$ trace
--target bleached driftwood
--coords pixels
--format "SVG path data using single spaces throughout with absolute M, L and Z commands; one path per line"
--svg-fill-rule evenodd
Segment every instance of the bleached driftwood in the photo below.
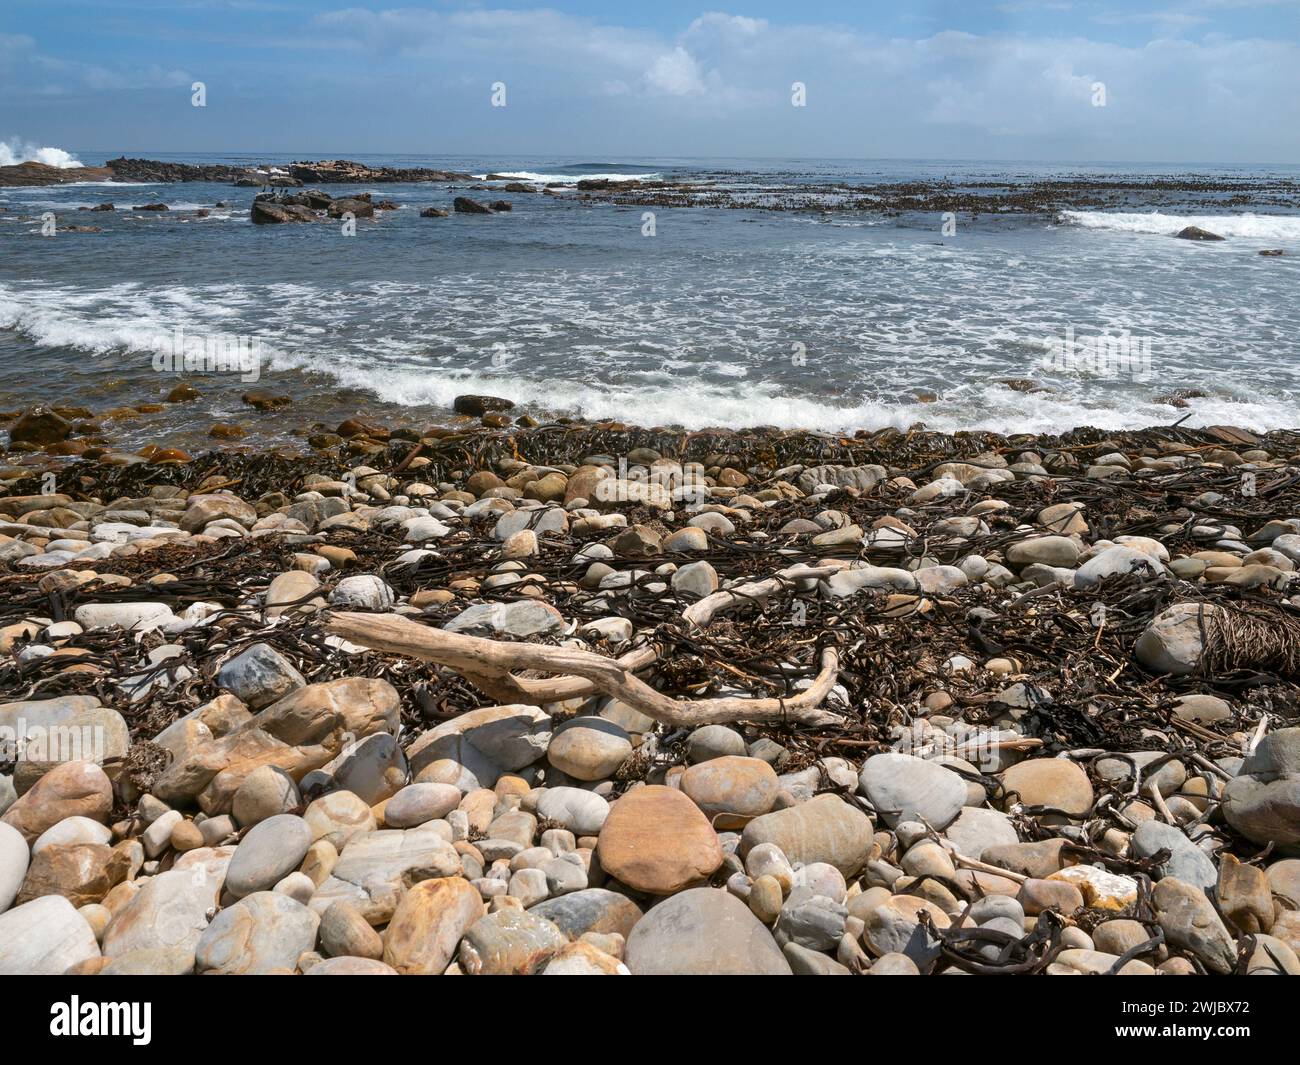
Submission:
M 700 700 L 676 699 L 654 689 L 634 674 L 658 659 L 656 648 L 645 644 L 615 659 L 572 648 L 502 641 L 465 635 L 423 625 L 401 615 L 343 612 L 332 615 L 326 630 L 354 644 L 432 662 L 452 668 L 491 697 L 505 703 L 543 704 L 600 693 L 614 697 L 653 719 L 675 727 L 752 720 L 784 720 L 805 724 L 829 724 L 837 718 L 820 705 L 838 680 L 838 654 L 832 647 L 822 650 L 818 674 L 808 688 L 789 698 L 726 697 Z M 771 578 L 705 597 L 686 609 L 683 618 L 701 628 L 718 615 L 743 604 L 766 599 L 794 581 L 828 576 L 834 569 L 796 566 Z M 551 674 L 550 679 L 516 676 L 520 670 Z

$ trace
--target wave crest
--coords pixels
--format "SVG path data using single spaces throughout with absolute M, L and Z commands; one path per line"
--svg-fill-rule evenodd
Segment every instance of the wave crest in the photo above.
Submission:
M 1067 210 L 1061 212 L 1060 221 L 1083 228 L 1142 234 L 1172 236 L 1189 226 L 1196 226 L 1222 236 L 1274 240 L 1300 240 L 1300 217 L 1246 213 L 1234 215 L 1167 215 L 1157 211 L 1142 213 Z
M 26 162 L 36 162 L 62 169 L 78 168 L 84 165 L 76 157 L 63 149 L 52 147 L 40 147 L 32 143 L 25 142 L 16 137 L 0 142 L 0 166 L 11 166 Z

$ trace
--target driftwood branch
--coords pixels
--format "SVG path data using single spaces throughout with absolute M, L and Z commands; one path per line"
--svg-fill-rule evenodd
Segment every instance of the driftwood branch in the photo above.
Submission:
M 532 702 L 548 701 L 574 678 L 588 682 L 595 691 L 614 697 L 655 720 L 674 726 L 690 726 L 746 720 L 786 720 L 807 724 L 827 724 L 836 718 L 819 706 L 838 678 L 838 653 L 829 647 L 822 652 L 820 671 L 809 688 L 789 698 L 729 698 L 678 700 L 659 692 L 635 676 L 628 663 L 577 649 L 534 644 L 505 642 L 453 633 L 423 625 L 397 614 L 380 615 L 346 612 L 333 615 L 326 630 L 354 644 L 434 662 L 456 670 L 493 698 Z M 515 670 L 532 670 L 558 675 L 556 682 L 536 681 L 512 676 Z M 634 664 L 647 656 L 634 651 L 629 657 Z
M 789 698 L 730 697 L 695 700 L 678 700 L 654 689 L 634 675 L 656 661 L 659 654 L 652 645 L 642 644 L 615 660 L 579 649 L 500 641 L 464 635 L 422 625 L 403 616 L 343 612 L 332 615 L 326 631 L 358 645 L 428 661 L 452 668 L 489 696 L 504 703 L 546 704 L 600 693 L 614 697 L 659 722 L 678 727 L 749 720 L 779 720 L 816 725 L 833 723 L 837 717 L 820 706 L 838 680 L 839 655 L 832 647 L 822 650 L 818 674 L 808 688 Z M 796 565 L 769 578 L 712 594 L 684 609 L 682 616 L 691 626 L 704 628 L 718 615 L 747 604 L 760 603 L 785 588 L 813 588 L 818 580 L 834 573 L 835 568 Z M 550 674 L 545 678 L 518 676 L 524 671 Z

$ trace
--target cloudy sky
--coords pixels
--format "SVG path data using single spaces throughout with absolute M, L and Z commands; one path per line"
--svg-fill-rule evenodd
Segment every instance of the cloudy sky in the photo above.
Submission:
M 387 152 L 584 158 L 707 156 L 1300 163 L 1300 0 L 935 0 L 931 2 L 717 0 L 730 6 L 714 11 L 707 0 L 533 5 L 505 0 L 391 5 L 301 0 L 5 0 L 0 7 L 0 137 L 97 153 L 281 151 L 310 156 Z M 193 82 L 206 85 L 207 107 L 190 106 Z M 791 106 L 792 83 L 806 85 L 806 107 Z M 505 84 L 506 107 L 492 107 L 492 85 Z M 1094 106 L 1096 82 L 1105 85 L 1105 107 Z

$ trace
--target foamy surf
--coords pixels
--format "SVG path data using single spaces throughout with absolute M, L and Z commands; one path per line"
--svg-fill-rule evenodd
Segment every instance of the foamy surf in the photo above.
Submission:
M 0 141 L 0 166 L 10 166 L 28 162 L 35 162 L 61 169 L 75 168 L 84 165 L 76 157 L 63 149 L 52 147 L 42 147 L 13 137 L 4 141 Z
M 935 402 L 866 399 L 845 406 L 790 394 L 768 383 L 741 383 L 720 387 L 693 380 L 626 387 L 530 379 L 502 373 L 458 372 L 437 374 L 401 369 L 384 370 L 360 365 L 324 364 L 302 352 L 273 359 L 273 368 L 295 367 L 309 374 L 322 374 L 341 387 L 366 391 L 395 406 L 449 408 L 457 395 L 482 392 L 506 398 L 525 408 L 597 419 L 614 419 L 640 425 L 674 425 L 693 431 L 720 426 L 735 428 L 762 426 L 840 433 L 891 427 L 905 429 L 919 422 L 938 431 L 983 430 L 1002 433 L 1055 434 L 1083 424 L 1110 431 L 1168 425 L 1181 419 L 1186 427 L 1232 424 L 1263 431 L 1294 426 L 1300 419 L 1300 404 L 1280 398 L 1217 396 L 1188 400 L 1186 410 L 1155 402 L 1155 389 L 1143 401 L 1130 396 L 1103 402 L 1086 390 L 1027 395 L 998 383 L 958 387 Z
M 1066 210 L 1058 216 L 1065 223 L 1085 228 L 1139 234 L 1173 236 L 1185 228 L 1195 226 L 1227 238 L 1242 238 L 1278 241 L 1300 241 L 1300 217 L 1267 215 L 1248 213 L 1233 215 L 1169 215 L 1159 212 L 1137 213 Z

